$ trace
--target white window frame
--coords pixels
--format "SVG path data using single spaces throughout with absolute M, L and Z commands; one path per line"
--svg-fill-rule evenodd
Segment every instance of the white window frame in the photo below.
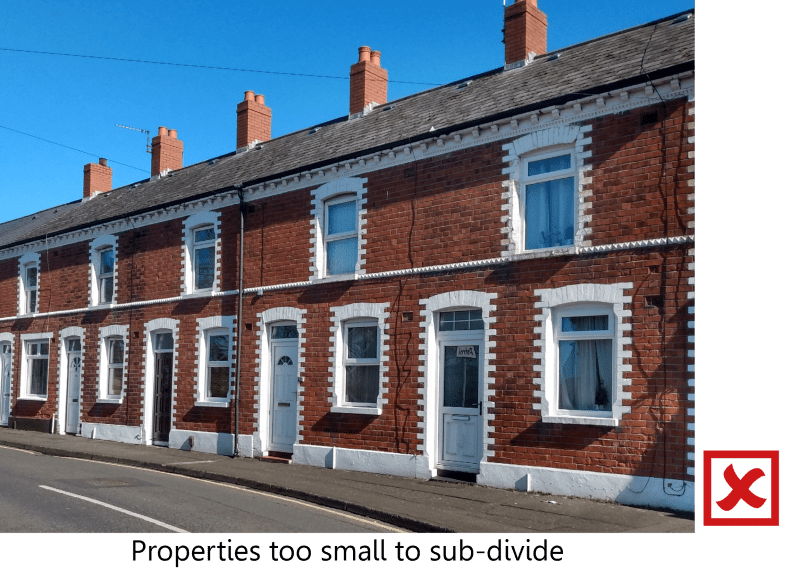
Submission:
M 377 407 L 377 399 L 380 394 L 380 332 L 377 319 L 362 319 L 358 320 L 347 321 L 343 326 L 343 341 L 344 345 L 342 357 L 342 405 L 352 407 Z M 350 402 L 346 401 L 347 393 L 347 366 L 374 366 L 378 368 L 378 379 L 377 383 L 378 391 L 375 402 Z M 352 328 L 359 328 L 362 327 L 374 327 L 376 331 L 376 356 L 373 358 L 352 358 L 348 357 L 348 351 L 349 333 Z
M 389 338 L 388 333 L 389 303 L 359 303 L 331 308 L 333 325 L 331 329 L 334 342 L 329 381 L 332 393 L 330 400 L 332 412 L 368 415 L 380 415 L 388 393 L 388 366 Z M 377 364 L 379 368 L 379 390 L 375 403 L 359 404 L 346 402 L 346 366 L 359 364 L 364 365 L 375 365 L 375 363 L 364 363 L 347 358 L 347 328 L 361 326 L 376 326 L 378 331 Z
M 533 394 L 538 399 L 533 408 L 541 410 L 542 422 L 615 427 L 621 425 L 623 414 L 630 412 L 630 405 L 623 405 L 623 400 L 629 400 L 632 395 L 625 388 L 631 384 L 625 374 L 631 370 L 631 366 L 624 363 L 624 359 L 632 357 L 632 352 L 623 348 L 632 343 L 628 335 L 631 325 L 622 321 L 632 315 L 629 306 L 632 297 L 624 295 L 624 291 L 632 289 L 633 283 L 612 284 L 581 284 L 565 286 L 560 288 L 535 290 L 534 294 L 540 298 L 534 305 L 542 311 L 536 318 L 541 324 L 533 330 L 540 337 L 533 344 L 542 351 L 533 356 L 541 359 L 541 363 L 534 366 L 534 371 L 538 372 L 534 382 L 540 389 Z M 609 330 L 596 337 L 597 332 L 587 332 L 583 335 L 579 332 L 571 332 L 566 339 L 593 339 L 608 338 L 612 340 L 612 357 L 611 408 L 609 412 L 558 409 L 559 373 L 558 342 L 561 335 L 560 326 L 563 316 L 609 315 Z
M 358 230 L 359 226 L 358 221 L 359 202 L 356 193 L 344 194 L 326 200 L 324 206 L 325 211 L 323 223 L 324 246 L 325 244 L 323 264 L 326 276 L 330 277 L 355 274 L 358 263 Z M 340 274 L 329 274 L 328 267 L 329 243 L 348 239 L 356 239 L 356 256 L 353 271 Z M 352 231 L 343 232 L 335 234 L 328 234 L 329 215 L 330 207 L 351 202 L 354 204 L 356 218 L 355 227 Z
M 561 147 L 550 149 L 546 152 L 526 156 L 521 159 L 520 178 L 520 190 L 519 194 L 521 219 L 521 251 L 526 252 L 539 252 L 547 250 L 568 249 L 573 248 L 577 242 L 578 218 L 578 176 L 576 162 L 576 155 L 573 147 Z M 571 177 L 573 181 L 572 197 L 573 201 L 573 230 L 572 243 L 567 245 L 549 246 L 528 249 L 526 245 L 527 227 L 526 211 L 527 185 L 563 179 Z M 557 157 L 569 155 L 570 159 L 570 168 L 539 175 L 527 176 L 528 163 Z
M 97 382 L 98 382 L 97 403 L 121 404 L 125 395 L 129 350 L 128 325 L 110 325 L 100 329 L 98 358 L 99 356 Z M 121 340 L 123 345 L 122 382 L 119 394 L 111 394 L 109 386 L 111 382 L 110 373 L 111 369 L 118 369 L 120 364 L 112 364 L 110 354 L 110 343 L 114 340 Z
M 220 227 L 220 214 L 216 212 L 202 212 L 188 217 L 184 222 L 184 253 L 182 274 L 183 286 L 182 295 L 195 294 L 207 294 L 219 292 L 220 287 L 220 256 L 221 250 Z M 211 286 L 207 288 L 196 288 L 195 250 L 212 246 L 214 250 L 214 278 Z M 212 228 L 214 233 L 214 239 L 199 243 L 195 242 L 195 232 L 207 228 Z
M 41 290 L 40 255 L 37 253 L 28 253 L 21 257 L 19 261 L 19 273 L 18 300 L 19 304 L 18 311 L 19 315 L 33 315 L 40 311 L 40 299 L 39 295 Z M 29 269 L 35 269 L 36 273 L 37 283 L 35 291 L 35 301 L 31 301 L 32 298 L 31 293 L 32 291 L 28 285 L 27 276 Z M 33 302 L 34 312 L 29 310 Z
M 117 303 L 117 275 L 118 265 L 117 236 L 113 235 L 104 235 L 93 240 L 90 245 L 90 277 L 89 294 L 90 306 L 104 306 Z M 113 268 L 111 274 L 102 274 L 102 253 L 111 249 L 114 260 Z M 111 301 L 102 301 L 103 297 L 102 283 L 105 278 L 112 282 L 113 288 Z
M 503 214 L 499 223 L 504 236 L 502 256 L 512 258 L 533 258 L 555 256 L 575 253 L 579 247 L 592 245 L 590 241 L 584 239 L 591 231 L 591 216 L 585 213 L 587 208 L 591 207 L 590 198 L 592 194 L 591 178 L 585 175 L 591 168 L 591 150 L 587 147 L 591 142 L 590 134 L 592 126 L 563 124 L 538 129 L 502 146 L 507 153 L 502 159 L 508 164 L 502 171 L 508 178 L 503 184 Z M 571 163 L 574 176 L 575 193 L 574 200 L 574 236 L 572 245 L 526 250 L 525 245 L 525 185 L 537 181 L 537 176 L 527 177 L 527 162 L 563 155 L 567 152 L 572 155 Z M 542 176 L 548 180 L 553 173 Z M 568 174 L 563 170 L 562 175 Z
M 20 399 L 27 400 L 46 401 L 50 385 L 49 377 L 50 363 L 49 361 L 52 350 L 52 332 L 40 333 L 23 334 L 19 337 L 22 341 L 22 352 L 23 356 L 20 368 Z M 31 393 L 31 380 L 32 374 L 30 361 L 34 359 L 41 359 L 42 355 L 30 356 L 28 344 L 39 344 L 42 343 L 48 343 L 47 366 L 47 378 L 45 382 L 45 394 L 35 394 Z
M 198 332 L 196 374 L 197 386 L 195 396 L 195 405 L 202 407 L 229 407 L 234 390 L 235 375 L 234 350 L 235 316 L 215 316 L 214 317 L 198 319 Z M 209 387 L 210 382 L 209 371 L 211 367 L 228 367 L 229 371 L 228 393 L 226 397 L 211 397 Z M 228 362 L 211 362 L 209 357 L 210 349 L 210 337 L 216 335 L 226 335 L 228 339 Z
M 347 177 L 335 180 L 327 183 L 312 191 L 311 236 L 310 280 L 325 281 L 339 281 L 349 279 L 354 279 L 364 274 L 366 247 L 365 249 L 366 201 L 365 196 L 367 179 Z M 357 253 L 354 273 L 327 275 L 327 244 L 329 240 L 345 239 L 350 237 L 357 237 Z M 338 234 L 330 239 L 327 234 L 328 209 L 330 205 L 348 201 L 355 199 L 357 220 L 355 233 Z

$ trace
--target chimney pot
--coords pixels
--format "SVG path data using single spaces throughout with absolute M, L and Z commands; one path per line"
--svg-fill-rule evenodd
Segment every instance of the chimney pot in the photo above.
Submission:
M 237 105 L 237 130 L 236 149 L 239 150 L 248 146 L 256 141 L 268 142 L 271 138 L 271 109 L 265 105 L 264 96 L 260 94 L 256 96 L 253 91 L 246 91 L 244 100 Z
M 166 170 L 177 170 L 182 168 L 183 164 L 183 142 L 177 139 L 177 130 L 173 129 L 168 130 L 166 127 L 159 127 L 157 136 L 153 138 L 152 143 L 151 166 L 151 176 L 155 176 Z
M 98 164 L 91 163 L 84 165 L 83 198 L 89 198 L 97 192 L 109 192 L 112 188 L 112 169 L 107 166 L 107 160 L 101 157 Z
M 380 66 L 380 59 L 381 53 L 366 46 L 358 48 L 359 54 L 359 61 L 352 65 L 350 71 L 350 114 L 355 114 L 361 112 L 371 103 L 383 104 L 387 102 L 388 72 Z

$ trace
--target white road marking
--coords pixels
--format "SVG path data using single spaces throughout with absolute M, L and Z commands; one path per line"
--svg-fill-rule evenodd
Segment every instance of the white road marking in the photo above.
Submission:
M 165 475 L 175 478 L 181 478 L 247 492 L 265 497 L 279 500 L 286 504 L 291 504 L 311 508 L 318 512 L 322 512 L 342 517 L 354 522 L 368 524 L 389 532 L 406 533 L 409 532 L 388 524 L 362 517 L 357 515 L 336 510 L 313 504 L 297 499 L 239 486 L 227 483 L 219 482 L 152 469 L 140 467 L 133 467 L 121 464 L 94 460 L 87 460 L 78 458 L 62 457 L 76 461 L 82 461 L 105 465 L 121 467 Z
M 0 448 L 12 450 L 16 451 L 30 454 L 34 455 L 38 455 L 39 453 L 33 451 L 17 448 L 6 446 L 0 445 Z
M 98 500 L 61 490 L 44 485 L 38 487 L 48 490 L 89 502 L 129 515 L 157 525 L 169 530 L 180 533 L 189 533 L 189 532 L 154 519 L 113 505 L 108 504 Z

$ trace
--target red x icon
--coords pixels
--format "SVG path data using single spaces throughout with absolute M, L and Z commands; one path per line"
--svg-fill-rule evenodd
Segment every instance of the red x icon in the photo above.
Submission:
M 764 471 L 759 468 L 752 469 L 746 473 L 742 479 L 737 476 L 732 464 L 729 464 L 723 475 L 725 480 L 732 489 L 729 495 L 722 500 L 716 502 L 719 507 L 725 511 L 731 511 L 740 500 L 744 500 L 747 504 L 754 508 L 759 508 L 766 502 L 766 498 L 761 498 L 750 491 L 750 486 L 758 479 L 765 475 Z
M 704 525 L 778 525 L 778 451 L 704 451 Z

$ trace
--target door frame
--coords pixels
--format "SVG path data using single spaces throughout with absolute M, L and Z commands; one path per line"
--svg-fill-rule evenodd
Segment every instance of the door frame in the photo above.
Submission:
M 153 349 L 153 364 L 154 366 L 152 374 L 151 391 L 152 396 L 150 428 L 149 429 L 150 439 L 154 445 L 164 446 L 169 444 L 169 437 L 166 441 L 162 440 L 156 440 L 154 428 L 155 420 L 156 396 L 158 392 L 158 388 L 156 384 L 156 379 L 158 376 L 158 356 L 168 354 L 172 356 L 171 361 L 172 363 L 170 371 L 171 378 L 170 385 L 170 397 L 168 411 L 170 422 L 170 433 L 173 427 L 172 414 L 174 398 L 175 368 L 175 346 L 173 337 L 173 349 L 161 351 Z M 160 334 L 169 333 L 169 330 L 160 330 L 153 333 L 154 336 Z
M 178 327 L 179 321 L 171 318 L 158 318 L 145 323 L 145 359 L 143 387 L 142 391 L 144 400 L 141 421 L 140 442 L 145 445 L 153 445 L 153 430 L 155 385 L 156 355 L 154 347 L 155 333 L 171 332 L 173 339 L 173 358 L 170 409 L 171 414 L 170 429 L 172 433 L 176 428 L 174 415 L 177 381 L 177 369 L 179 365 L 179 331 Z M 160 441 L 159 446 L 164 444 Z
M 83 374 L 83 347 L 77 351 L 72 351 L 66 350 L 65 363 L 65 367 L 67 371 L 65 389 L 65 398 L 64 429 L 65 433 L 78 433 L 80 429 L 81 411 L 81 397 Z M 74 432 L 67 430 L 68 422 L 70 411 L 70 377 L 72 372 L 71 363 L 73 357 L 77 357 L 80 362 L 80 370 L 78 375 L 77 390 L 76 399 L 77 397 L 77 412 Z M 68 348 L 68 341 L 81 341 L 77 338 L 70 338 L 64 342 Z
M 78 396 L 78 419 L 77 423 L 78 433 L 80 433 L 81 419 L 83 403 L 82 395 L 85 372 L 85 349 L 86 345 L 85 328 L 74 326 L 63 329 L 59 333 L 58 358 L 58 375 L 57 422 L 57 432 L 61 435 L 66 434 L 66 427 L 68 395 L 69 361 L 69 353 L 67 347 L 67 340 L 76 339 L 80 341 L 80 354 L 81 362 L 80 385 Z
M 437 392 L 436 417 L 438 426 L 438 436 L 436 440 L 436 468 L 445 470 L 474 472 L 478 472 L 480 463 L 483 458 L 483 443 L 482 432 L 484 425 L 484 412 L 482 408 L 484 401 L 483 367 L 485 363 L 485 346 L 483 330 L 439 332 L 437 339 L 438 364 L 437 371 Z M 478 394 L 479 408 L 463 408 L 464 415 L 478 416 L 478 437 L 476 438 L 478 450 L 477 462 L 473 463 L 445 461 L 444 456 L 444 449 L 445 431 L 444 418 L 446 411 L 451 414 L 455 408 L 444 408 L 444 350 L 446 346 L 453 347 L 463 345 L 477 345 L 479 349 L 478 360 Z
M 0 345 L 9 345 L 10 348 L 8 354 L 2 354 L 0 350 L 0 358 L 5 355 L 8 359 L 8 368 L 9 372 L 8 383 L 8 413 L 6 417 L 6 421 L 0 425 L 7 426 L 12 409 L 13 389 L 13 334 L 4 333 L 0 335 Z M 0 394 L 3 394 L 2 384 L 2 380 L 4 377 L 4 371 L 2 364 L 2 359 L 0 359 Z M 2 402 L 2 395 L 0 395 L 0 402 Z M 0 409 L 2 409 L 2 405 L 0 403 Z
M 269 411 L 266 446 L 267 450 L 271 450 L 284 452 L 293 452 L 293 445 L 289 447 L 288 451 L 285 448 L 286 444 L 276 444 L 273 440 L 273 427 L 274 419 L 273 415 L 274 411 L 275 387 L 275 361 L 279 356 L 278 349 L 283 348 L 293 349 L 295 353 L 295 362 L 296 370 L 299 379 L 299 339 L 288 338 L 284 339 L 270 341 L 269 386 L 268 394 L 269 398 Z M 299 382 L 296 382 L 296 389 L 297 387 L 295 402 L 295 435 L 293 443 L 297 441 L 297 426 L 299 411 Z M 289 322 L 277 322 L 270 325 L 270 327 L 282 325 L 289 325 Z
M 300 413 L 302 400 L 304 364 L 303 359 L 304 350 L 305 318 L 306 310 L 292 307 L 278 307 L 265 310 L 258 314 L 259 324 L 259 357 L 258 361 L 260 366 L 257 391 L 258 399 L 255 407 L 257 411 L 257 425 L 255 434 L 255 441 L 256 451 L 264 455 L 268 454 L 271 429 L 272 379 L 272 371 L 273 353 L 271 347 L 271 327 L 281 325 L 296 325 L 298 334 L 297 345 L 297 362 L 298 384 L 296 435 L 298 442 L 300 435 Z

